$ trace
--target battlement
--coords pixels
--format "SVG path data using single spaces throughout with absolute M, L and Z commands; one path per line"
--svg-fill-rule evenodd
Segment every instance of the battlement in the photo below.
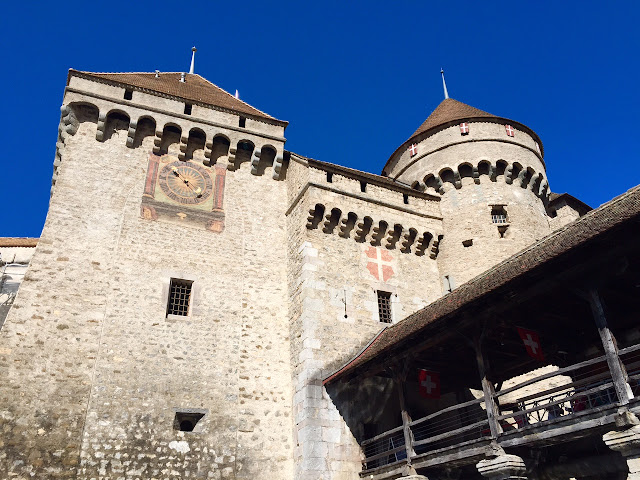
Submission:
M 133 149 L 141 147 L 146 137 L 153 137 L 152 151 L 156 154 L 174 153 L 180 160 L 196 159 L 209 166 L 223 161 L 229 170 L 237 170 L 244 163 L 250 164 L 252 175 L 264 175 L 268 167 L 273 178 L 278 181 L 284 178 L 284 133 L 287 123 L 270 117 L 245 111 L 238 111 L 159 93 L 138 87 L 116 84 L 95 79 L 81 73 L 71 71 L 62 107 L 52 182 L 52 191 L 57 179 L 57 170 L 63 158 L 62 149 L 68 135 L 75 135 L 81 123 L 90 122 L 96 124 L 95 139 L 99 142 L 107 142 L 116 134 L 125 134 L 126 146 Z

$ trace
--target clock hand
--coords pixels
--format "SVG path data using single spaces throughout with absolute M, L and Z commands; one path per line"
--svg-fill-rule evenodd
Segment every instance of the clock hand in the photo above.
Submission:
M 171 168 L 175 176 L 182 180 L 196 195 L 198 198 L 202 196 L 202 189 L 198 186 L 195 190 L 193 187 L 189 182 L 189 180 L 185 178 L 183 178 L 178 169 L 174 164 Z

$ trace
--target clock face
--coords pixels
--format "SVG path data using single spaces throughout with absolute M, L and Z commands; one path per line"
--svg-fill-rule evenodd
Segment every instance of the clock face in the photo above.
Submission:
M 158 178 L 161 189 L 168 197 L 175 201 L 185 205 L 195 205 L 203 203 L 211 196 L 213 189 L 213 185 L 210 174 L 206 168 L 200 165 L 187 163 L 180 161 L 175 161 L 164 166 L 161 170 Z

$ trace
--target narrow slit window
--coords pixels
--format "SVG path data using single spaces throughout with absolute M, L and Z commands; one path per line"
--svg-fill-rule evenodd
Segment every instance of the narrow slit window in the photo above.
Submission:
M 408 194 L 403 194 L 403 203 L 405 204 L 409 204 L 409 198 Z
M 240 118 L 239 116 L 239 127 L 244 128 L 246 127 L 246 118 L 241 116 Z
M 167 315 L 188 316 L 189 312 L 192 289 L 192 283 L 194 282 L 178 279 L 171 279 L 169 296 L 167 310 Z
M 377 294 L 379 317 L 379 321 L 385 323 L 392 323 L 391 300 L 391 293 L 379 290 L 378 289 Z
M 366 193 L 367 183 L 363 181 L 360 181 L 360 191 L 364 193 L 365 191 Z
M 507 218 L 507 212 L 503 206 L 494 206 L 491 211 L 491 215 L 492 223 L 499 225 L 508 223 Z
M 129 100 L 133 99 L 132 98 L 132 94 L 134 92 L 130 89 L 126 89 L 124 95 L 124 99 Z
M 327 172 L 326 174 L 326 178 L 328 183 L 332 183 L 333 179 L 333 174 L 331 172 Z
M 184 114 L 189 115 L 191 115 L 192 111 L 192 104 L 186 103 L 184 109 Z

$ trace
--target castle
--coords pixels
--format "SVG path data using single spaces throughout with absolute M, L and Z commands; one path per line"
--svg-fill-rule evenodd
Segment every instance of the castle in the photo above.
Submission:
M 634 357 L 639 337 L 632 317 L 637 261 L 633 241 L 640 213 L 637 188 L 595 211 L 570 195 L 552 193 L 546 176 L 543 143 L 530 127 L 447 98 L 389 158 L 380 176 L 308 158 L 285 149 L 286 123 L 247 104 L 194 73 L 91 73 L 70 69 L 62 105 L 49 212 L 33 258 L 0 335 L 0 478 L 22 479 L 284 479 L 431 478 L 637 478 Z M 601 299 L 615 300 L 615 326 L 608 328 Z M 563 293 L 566 284 L 585 297 Z M 586 281 L 598 277 L 598 289 Z

